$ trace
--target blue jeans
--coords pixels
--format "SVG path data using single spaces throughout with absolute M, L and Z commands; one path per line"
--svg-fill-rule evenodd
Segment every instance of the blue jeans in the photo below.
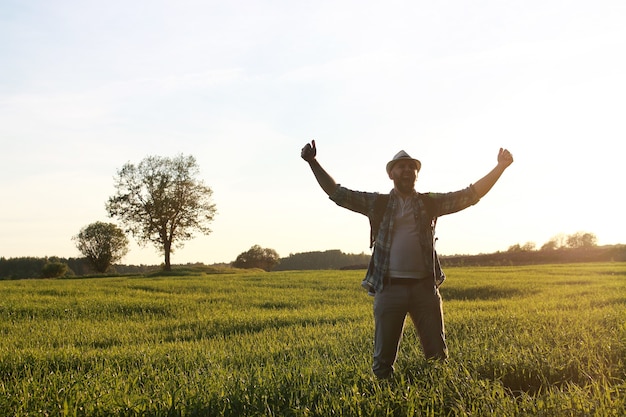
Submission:
M 395 280 L 391 280 L 391 284 L 386 284 L 383 290 L 375 294 L 374 305 L 375 332 L 374 337 L 373 373 L 380 378 L 389 378 L 393 372 L 399 346 L 403 331 L 406 314 L 410 316 L 416 328 L 424 354 L 429 359 L 446 359 L 448 352 L 445 337 L 441 297 L 432 279 L 422 279 L 408 285 L 411 280 L 401 284 Z

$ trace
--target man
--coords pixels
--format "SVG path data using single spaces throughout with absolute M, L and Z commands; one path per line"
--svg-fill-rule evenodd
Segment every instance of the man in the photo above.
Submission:
M 388 378 L 392 375 L 406 315 L 410 316 L 417 330 L 425 356 L 430 359 L 446 359 L 447 355 L 441 298 L 438 288 L 445 278 L 434 247 L 434 231 L 437 217 L 462 210 L 476 203 L 490 190 L 514 159 L 508 150 L 500 148 L 497 159 L 497 165 L 485 176 L 465 189 L 449 193 L 417 193 L 414 188 L 421 162 L 400 150 L 386 166 L 386 171 L 394 186 L 389 195 L 374 193 L 353 191 L 339 185 L 321 166 L 316 158 L 316 145 L 313 141 L 302 148 L 301 157 L 308 162 L 317 181 L 325 193 L 338 205 L 367 216 L 371 222 L 373 252 L 365 278 L 362 284 L 374 297 L 375 332 L 374 337 L 373 372 L 379 378 Z

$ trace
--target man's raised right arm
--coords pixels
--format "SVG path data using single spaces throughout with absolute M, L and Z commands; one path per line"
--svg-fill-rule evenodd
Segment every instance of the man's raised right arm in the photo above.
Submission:
M 308 143 L 302 148 L 301 157 L 308 162 L 311 169 L 317 181 L 325 193 L 329 196 L 333 194 L 337 187 L 337 183 L 335 181 L 322 167 L 316 159 L 316 147 L 314 139 L 310 144 Z

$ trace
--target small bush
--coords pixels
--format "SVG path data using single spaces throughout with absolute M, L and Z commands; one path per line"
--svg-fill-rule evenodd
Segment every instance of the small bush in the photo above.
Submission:
M 64 263 L 60 262 L 48 262 L 43 266 L 42 271 L 42 276 L 45 278 L 56 278 L 64 276 L 68 271 L 68 265 Z

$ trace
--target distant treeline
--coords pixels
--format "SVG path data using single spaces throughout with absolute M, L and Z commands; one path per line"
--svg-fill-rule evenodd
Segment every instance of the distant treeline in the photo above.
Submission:
M 590 262 L 626 262 L 626 245 L 610 245 L 579 248 L 563 248 L 543 250 L 513 250 L 488 254 L 441 256 L 442 266 L 501 266 Z M 324 269 L 366 269 L 369 262 L 370 254 L 345 254 L 338 250 L 331 250 L 323 252 L 311 252 L 294 254 L 286 258 L 281 258 L 280 263 L 274 270 L 301 270 Z
M 608 245 L 583 248 L 562 248 L 550 250 L 513 250 L 488 254 L 441 256 L 442 266 L 504 266 L 561 263 L 596 262 L 626 262 L 626 245 Z M 328 250 L 293 254 L 281 259 L 279 264 L 273 268 L 274 271 L 297 270 L 352 269 L 366 269 L 369 262 L 370 254 L 347 254 L 337 250 Z M 0 258 L 0 279 L 10 279 L 41 278 L 45 266 L 50 263 L 64 263 L 69 267 L 66 277 L 79 276 L 98 276 L 85 258 L 67 258 L 49 257 L 43 258 L 25 257 L 19 258 Z M 161 269 L 161 265 L 114 265 L 106 275 L 120 275 L 143 274 L 151 273 Z M 225 268 L 229 264 L 219 264 Z M 199 262 L 194 266 L 203 266 Z
M 441 261 L 444 266 L 480 266 L 517 265 L 584 262 L 626 262 L 626 245 L 619 245 L 597 246 L 597 238 L 593 233 L 585 232 L 577 232 L 569 235 L 562 234 L 555 236 L 547 242 L 537 251 L 533 242 L 529 242 L 523 245 L 518 244 L 510 246 L 507 251 L 487 254 L 442 256 Z M 285 258 L 281 258 L 279 264 L 272 270 L 356 269 L 367 269 L 371 253 L 351 254 L 346 254 L 338 250 L 329 250 L 322 252 L 311 252 L 292 254 Z
M 502 266 L 569 263 L 594 262 L 626 262 L 626 245 L 607 245 L 582 248 L 561 248 L 550 250 L 511 250 L 504 252 L 498 252 L 489 254 L 469 255 L 461 255 L 445 256 L 441 257 L 442 266 Z
M 54 263 L 61 263 L 67 265 L 68 269 L 65 277 L 97 275 L 96 273 L 86 258 L 71 258 L 49 257 L 40 258 L 34 257 L 4 258 L 0 257 L 0 278 L 5 280 L 10 279 L 40 278 L 43 276 L 42 272 L 47 264 Z M 106 275 L 110 275 L 142 274 L 152 272 L 160 268 L 159 266 L 138 265 L 113 265 Z
M 322 252 L 318 251 L 314 252 L 308 252 L 292 254 L 285 258 L 280 258 L 280 263 L 273 268 L 274 271 L 295 270 L 309 270 L 332 269 L 344 269 L 359 266 L 366 268 L 371 254 L 360 253 L 362 254 L 346 254 L 339 250 L 328 250 Z
M 42 258 L 30 257 L 22 257 L 18 258 L 0 258 L 0 280 L 15 279 L 40 278 L 44 276 L 42 272 L 48 263 L 61 263 L 67 265 L 68 271 L 64 277 L 83 276 L 97 276 L 103 274 L 97 274 L 86 258 L 71 258 L 49 257 Z M 285 270 L 312 270 L 357 268 L 366 267 L 369 260 L 369 254 L 346 254 L 338 250 L 323 251 L 292 254 L 285 258 L 281 258 L 279 264 L 273 268 L 274 271 Z M 161 265 L 131 265 L 115 264 L 105 275 L 118 275 L 145 274 L 161 269 Z M 230 264 L 214 264 L 221 267 L 228 267 Z M 199 263 L 191 266 L 204 266 Z M 179 265 L 173 268 L 183 267 Z

